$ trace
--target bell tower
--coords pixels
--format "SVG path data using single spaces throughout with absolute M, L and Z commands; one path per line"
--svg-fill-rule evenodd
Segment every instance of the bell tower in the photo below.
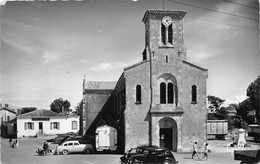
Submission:
M 149 56 L 142 58 L 145 60 L 150 59 L 151 61 L 153 57 L 160 55 L 164 57 L 165 61 L 170 58 L 178 59 L 186 59 L 186 48 L 184 44 L 183 33 L 183 19 L 187 12 L 182 11 L 162 10 L 164 9 L 158 10 L 147 10 L 144 16 L 142 21 L 144 22 L 145 26 L 145 47 L 151 52 L 142 54 L 150 54 Z M 169 56 L 165 56 L 166 54 Z

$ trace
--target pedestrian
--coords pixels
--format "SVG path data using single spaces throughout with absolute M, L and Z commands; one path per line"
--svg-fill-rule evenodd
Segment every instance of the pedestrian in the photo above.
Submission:
M 205 158 L 206 158 L 207 161 L 208 159 L 208 154 L 210 151 L 208 148 L 208 143 L 206 143 L 204 147 L 204 157 L 203 155 L 202 159 Z
M 13 147 L 16 148 L 17 148 L 19 144 L 17 139 L 16 139 L 13 144 Z
M 48 141 L 47 144 L 47 153 L 45 153 L 51 155 L 51 145 Z
M 193 150 L 192 157 L 190 158 L 194 159 L 195 154 L 199 160 L 198 152 L 197 154 L 198 150 L 197 142 L 196 141 L 193 145 Z
M 44 141 L 43 147 L 44 155 L 47 155 L 48 145 L 46 141 Z
M 12 139 L 10 137 L 9 141 L 9 145 L 11 148 L 13 144 L 12 143 Z

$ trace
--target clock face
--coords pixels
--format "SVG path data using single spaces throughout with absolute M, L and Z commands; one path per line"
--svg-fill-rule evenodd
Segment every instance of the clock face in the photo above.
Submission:
M 162 18 L 162 22 L 165 26 L 169 26 L 172 22 L 172 19 L 168 16 L 166 16 Z

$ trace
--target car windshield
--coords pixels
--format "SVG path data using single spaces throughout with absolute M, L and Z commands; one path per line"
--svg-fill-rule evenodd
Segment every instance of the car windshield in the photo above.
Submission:
M 136 153 L 143 153 L 143 149 L 139 148 L 137 148 L 136 151 Z

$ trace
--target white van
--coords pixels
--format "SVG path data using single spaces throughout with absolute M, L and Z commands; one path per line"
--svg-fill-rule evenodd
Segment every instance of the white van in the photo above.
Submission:
M 116 151 L 117 149 L 117 130 L 111 126 L 105 125 L 106 126 L 101 126 L 96 129 L 95 133 L 96 147 L 96 151 L 102 151 L 107 150 Z

